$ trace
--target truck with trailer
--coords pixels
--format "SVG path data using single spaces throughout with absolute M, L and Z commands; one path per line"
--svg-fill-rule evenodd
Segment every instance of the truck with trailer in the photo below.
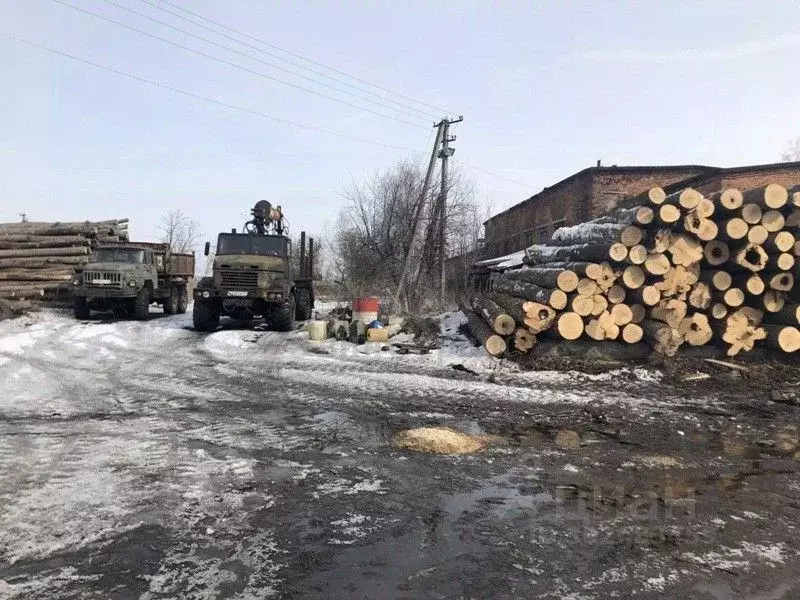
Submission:
M 162 305 L 165 315 L 182 314 L 187 310 L 190 288 L 195 269 L 195 254 L 172 253 L 169 244 L 142 242 L 113 242 L 102 244 L 94 250 L 82 271 L 77 273 L 72 282 L 74 305 L 74 315 L 76 319 L 89 319 L 92 310 L 111 310 L 119 317 L 131 316 L 140 320 L 148 318 L 150 304 L 155 303 Z
M 281 331 L 293 330 L 295 321 L 310 319 L 314 305 L 313 270 L 314 253 L 313 238 L 308 238 L 308 252 L 306 252 L 306 234 L 302 231 L 300 239 L 299 257 L 294 257 L 291 240 L 287 235 L 281 208 L 262 199 L 251 209 L 252 219 L 246 223 L 243 232 L 219 233 L 217 241 L 211 276 L 200 279 L 194 291 L 193 324 L 197 331 L 214 331 L 219 324 L 221 315 L 250 322 L 261 317 L 274 329 Z M 205 248 L 206 257 L 210 255 L 210 245 L 207 241 Z

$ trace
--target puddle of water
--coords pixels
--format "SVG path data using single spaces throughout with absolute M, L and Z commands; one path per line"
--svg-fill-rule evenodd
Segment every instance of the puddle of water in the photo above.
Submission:
M 507 518 L 523 513 L 527 516 L 534 517 L 538 514 L 541 507 L 546 504 L 551 505 L 554 501 L 553 495 L 545 492 L 530 494 L 518 488 L 511 488 L 500 486 L 487 486 L 470 492 L 454 494 L 444 503 L 444 509 L 451 518 L 455 520 L 467 513 L 477 513 L 481 514 L 488 512 L 495 516 L 502 518 Z

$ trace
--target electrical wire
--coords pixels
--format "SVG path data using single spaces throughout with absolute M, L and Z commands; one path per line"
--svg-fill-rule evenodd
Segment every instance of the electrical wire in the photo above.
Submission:
M 241 45 L 301 69 L 308 71 L 313 74 L 346 86 L 375 97 L 381 101 L 390 103 L 426 116 L 424 118 L 437 120 L 441 117 L 428 110 L 422 110 L 405 103 L 382 95 L 360 86 L 327 74 L 264 49 L 214 28 L 158 5 L 148 0 L 139 1 L 176 18 L 235 42 Z M 245 34 L 237 32 L 221 24 L 215 24 L 220 28 L 228 29 L 246 38 L 250 37 Z
M 189 47 L 115 20 L 60 0 L 52 0 L 53 2 L 67 7 L 121 27 L 174 46 L 184 50 L 241 70 L 321 97 L 398 122 L 415 127 L 428 129 L 424 126 L 401 119 L 361 106 L 352 103 L 293 83 L 282 80 L 261 72 Z
M 231 104 L 212 98 L 198 94 L 129 73 L 76 56 L 63 51 L 46 46 L 2 32 L 0 33 L 4 36 L 17 42 L 67 58 L 109 72 L 155 87 L 163 89 L 198 100 L 254 116 L 265 118 L 280 123 L 360 142 L 392 149 L 412 152 L 412 149 L 346 134 L 313 126 L 298 122 L 273 116 L 262 112 Z
M 374 88 L 426 107 L 443 114 L 458 114 L 442 108 L 434 106 L 404 95 L 368 81 L 351 75 L 345 72 L 308 58 L 271 43 L 259 39 L 232 28 L 175 4 L 166 0 L 158 0 L 163 4 L 170 6 L 200 19 L 206 22 L 211 23 L 225 30 L 250 40 L 280 51 L 288 55 L 325 69 Z M 149 0 L 139 0 L 154 6 Z
M 230 47 L 215 41 L 180 28 L 118 3 L 113 0 L 102 0 L 106 3 L 167 28 L 236 54 L 240 55 L 270 67 L 336 91 L 379 106 L 415 119 L 431 119 L 430 115 L 421 111 L 424 117 L 394 107 L 382 102 L 369 98 L 318 80 L 292 70 Z M 416 112 L 417 109 L 410 108 Z
M 536 189 L 532 185 L 497 174 L 466 163 L 460 160 L 461 159 L 453 159 L 464 166 L 474 170 L 496 178 L 502 180 L 522 186 L 532 189 Z

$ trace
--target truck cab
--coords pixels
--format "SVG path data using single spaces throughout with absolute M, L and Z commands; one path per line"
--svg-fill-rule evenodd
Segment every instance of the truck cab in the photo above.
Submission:
M 100 246 L 92 254 L 82 272 L 76 274 L 72 282 L 75 318 L 88 319 L 92 310 L 112 310 L 118 316 L 133 315 L 139 319 L 145 319 L 149 313 L 149 304 L 156 302 L 163 305 L 165 314 L 185 313 L 188 302 L 187 283 L 194 271 L 194 257 L 190 255 L 170 255 L 169 245 L 150 243 L 120 243 Z
M 219 233 L 212 265 L 212 275 L 201 279 L 195 289 L 193 318 L 195 330 L 212 331 L 218 326 L 221 315 L 241 320 L 251 321 L 262 317 L 277 330 L 286 331 L 293 329 L 295 320 L 306 320 L 310 318 L 314 303 L 310 255 L 306 256 L 305 233 L 301 235 L 299 270 L 294 267 L 292 244 L 290 238 L 284 234 L 283 217 L 279 207 L 274 207 L 266 201 L 260 201 L 252 210 L 253 220 L 245 224 L 245 233 Z M 205 254 L 210 256 L 210 244 L 206 243 Z
M 286 235 L 262 235 L 251 233 L 222 233 L 218 236 L 212 269 L 212 276 L 201 279 L 195 290 L 194 324 L 196 329 L 207 331 L 216 329 L 221 315 L 249 321 L 259 317 L 266 319 L 278 330 L 292 330 L 295 320 L 309 319 L 314 300 L 309 278 L 303 278 L 293 271 L 292 242 Z

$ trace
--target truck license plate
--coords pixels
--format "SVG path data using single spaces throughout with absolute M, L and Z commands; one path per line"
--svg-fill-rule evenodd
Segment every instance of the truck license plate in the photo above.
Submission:
M 99 285 L 106 284 L 110 284 L 111 282 L 111 280 L 107 279 L 93 279 L 92 282 L 94 284 L 101 284 Z
M 244 291 L 229 291 L 228 290 L 227 295 L 231 297 L 247 297 L 248 292 Z

